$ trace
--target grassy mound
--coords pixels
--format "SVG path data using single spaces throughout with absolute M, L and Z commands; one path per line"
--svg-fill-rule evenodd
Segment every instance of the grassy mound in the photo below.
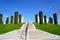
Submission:
M 42 30 L 53 34 L 60 35 L 60 25 L 48 24 L 42 24 L 34 23 L 34 24 L 36 27 L 36 29 Z
M 1 34 L 12 31 L 18 29 L 20 29 L 23 24 L 23 23 L 19 24 L 0 24 L 0 34 Z

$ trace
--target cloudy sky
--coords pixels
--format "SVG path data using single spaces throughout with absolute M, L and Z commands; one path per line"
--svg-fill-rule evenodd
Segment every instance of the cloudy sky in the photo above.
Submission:
M 24 20 L 26 23 L 29 19 L 31 22 L 34 22 L 34 16 L 36 13 L 37 15 L 39 11 L 43 11 L 43 14 L 47 16 L 48 19 L 50 16 L 53 18 L 53 13 L 57 13 L 58 17 L 58 22 L 60 25 L 60 0 L 0 0 L 0 13 L 4 14 L 3 15 L 3 20 L 5 23 L 6 17 L 8 17 L 10 18 L 10 16 L 14 15 L 15 10 L 16 11 L 20 12 L 18 13 L 24 16 Z

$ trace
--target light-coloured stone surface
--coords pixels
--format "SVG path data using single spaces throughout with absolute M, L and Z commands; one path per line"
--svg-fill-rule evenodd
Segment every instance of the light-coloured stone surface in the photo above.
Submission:
M 52 34 L 39 30 L 38 31 L 32 23 L 31 23 L 27 23 L 23 25 L 20 30 L 16 30 L 11 32 L 0 35 L 0 40 L 25 40 L 25 32 L 27 25 L 28 24 L 27 36 L 27 40 L 60 40 L 60 36 Z

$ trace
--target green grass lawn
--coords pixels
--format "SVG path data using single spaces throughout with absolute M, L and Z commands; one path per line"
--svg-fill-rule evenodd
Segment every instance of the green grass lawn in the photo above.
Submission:
M 53 34 L 60 35 L 60 25 L 48 24 L 42 24 L 34 23 L 34 24 L 36 27 L 36 29 L 42 30 Z
M 0 34 L 5 34 L 3 33 L 9 32 L 15 30 L 20 29 L 23 24 L 24 23 L 19 23 L 21 24 L 0 24 Z

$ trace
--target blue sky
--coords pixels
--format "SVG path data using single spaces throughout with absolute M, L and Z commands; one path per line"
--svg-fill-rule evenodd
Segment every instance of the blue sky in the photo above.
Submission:
M 34 22 L 34 16 L 36 13 L 37 15 L 39 11 L 43 11 L 43 14 L 47 16 L 47 18 L 51 16 L 52 17 L 53 17 L 53 13 L 57 13 L 58 17 L 58 21 L 59 19 L 58 23 L 60 24 L 60 0 L 0 0 L 0 13 L 4 14 L 3 15 L 3 20 L 5 23 L 6 17 L 7 15 L 10 19 L 10 16 L 14 15 L 15 10 L 16 11 L 20 12 L 18 13 L 24 16 L 24 20 L 26 23 L 29 19 L 31 22 Z

